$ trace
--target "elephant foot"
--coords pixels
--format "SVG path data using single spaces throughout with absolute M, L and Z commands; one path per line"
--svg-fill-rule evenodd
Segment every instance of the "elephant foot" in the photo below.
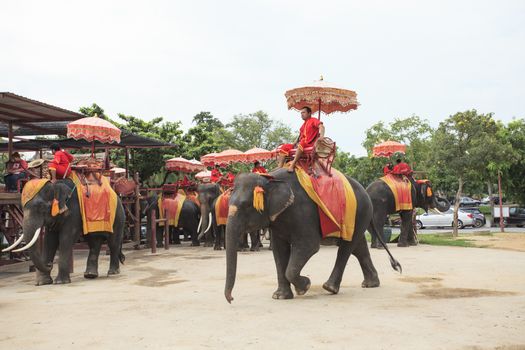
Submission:
M 222 247 L 220 246 L 214 246 L 214 250 L 220 251 L 221 249 L 222 251 Z
M 408 244 L 410 246 L 416 246 L 419 244 L 415 241 L 409 241 Z
M 272 298 L 275 299 L 293 299 L 294 297 L 293 293 L 289 287 L 287 289 L 281 288 L 279 288 L 273 293 Z
M 308 277 L 300 276 L 299 279 L 299 283 L 295 284 L 294 285 L 297 295 L 304 295 L 309 289 L 311 285 L 311 282 L 309 278 Z
M 210 247 L 214 246 L 213 243 L 205 242 L 204 245 L 204 247 Z
M 366 279 L 362 282 L 361 287 L 364 288 L 375 288 L 380 286 L 380 282 L 378 278 L 374 278 L 376 279 Z
M 114 269 L 109 269 L 107 274 L 108 276 L 111 275 L 115 275 L 120 274 L 120 269 L 118 268 L 112 268 Z
M 240 247 L 236 249 L 238 250 L 236 251 L 240 252 L 244 252 L 248 251 L 248 248 Z
M 37 277 L 36 282 L 36 286 L 46 285 L 53 284 L 53 281 L 50 275 L 45 275 L 39 274 Z
M 377 242 L 375 243 L 371 243 L 370 249 L 371 248 L 378 248 L 379 246 Z
M 67 284 L 71 283 L 71 280 L 69 276 L 60 276 L 60 275 L 56 277 L 54 283 L 57 284 Z
M 255 246 L 257 247 L 252 247 L 250 250 L 250 251 L 255 252 L 261 251 L 260 250 L 259 246 Z
M 98 277 L 98 272 L 94 271 L 86 271 L 84 274 L 84 278 L 89 279 L 94 279 Z
M 200 246 L 200 243 L 198 242 L 192 242 L 191 246 Z
M 181 241 L 179 240 L 180 241 L 176 241 L 172 244 L 177 245 L 181 245 Z
M 164 247 L 164 244 L 160 243 L 157 243 L 156 246 L 157 248 L 161 248 Z
M 339 290 L 340 287 L 328 281 L 324 283 L 322 287 L 327 291 L 333 294 L 338 294 Z
M 409 244 L 406 242 L 400 242 L 402 241 L 398 242 L 397 246 L 400 247 L 409 247 Z

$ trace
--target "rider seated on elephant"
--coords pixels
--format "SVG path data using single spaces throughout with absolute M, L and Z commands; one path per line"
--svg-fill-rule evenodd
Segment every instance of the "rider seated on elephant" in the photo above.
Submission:
M 400 159 L 397 159 L 396 162 L 397 163 L 393 168 L 391 172 L 392 174 L 402 176 L 411 177 L 413 172 L 413 171 L 409 165 L 405 162 Z
M 296 164 L 303 153 L 304 149 L 309 148 L 314 146 L 316 141 L 320 138 L 324 138 L 325 130 L 323 123 L 318 119 L 312 117 L 312 111 L 310 107 L 305 107 L 301 109 L 301 117 L 304 122 L 300 129 L 300 134 L 295 144 L 285 144 L 280 146 L 280 151 L 279 166 L 283 168 L 285 159 L 290 153 L 291 149 L 297 148 L 295 156 L 292 162 L 288 168 L 288 172 L 293 172 Z
M 267 169 L 262 166 L 261 166 L 259 161 L 255 161 L 254 164 L 254 166 L 251 172 L 253 173 L 262 174 L 267 174 Z
M 58 179 L 63 179 L 69 176 L 71 172 L 71 162 L 73 161 L 74 157 L 66 151 L 61 149 L 60 145 L 56 143 L 52 143 L 50 147 L 55 158 L 50 162 L 48 167 L 52 182 L 54 182 Z

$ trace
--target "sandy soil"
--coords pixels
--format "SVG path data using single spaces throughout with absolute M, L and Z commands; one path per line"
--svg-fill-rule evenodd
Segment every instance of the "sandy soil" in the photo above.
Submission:
M 82 275 L 86 253 L 76 253 L 76 269 L 70 285 L 33 286 L 34 275 L 26 272 L 27 266 L 0 270 L 0 349 L 69 349 L 74 348 L 119 349 L 286 349 L 525 349 L 525 253 L 492 249 L 421 246 L 402 249 L 392 246 L 393 253 L 404 267 L 403 276 L 391 270 L 385 251 L 373 250 L 372 255 L 382 283 L 381 288 L 365 289 L 360 288 L 362 277 L 357 261 L 351 257 L 339 295 L 328 295 L 321 287 L 331 271 L 336 252 L 336 247 L 322 247 L 303 270 L 312 280 L 312 288 L 306 295 L 292 300 L 274 300 L 270 297 L 276 286 L 275 269 L 271 252 L 241 253 L 233 304 L 229 305 L 223 297 L 225 265 L 224 253 L 200 247 L 176 247 L 153 255 L 145 251 L 126 251 L 127 259 L 121 275 L 85 281 Z M 103 256 L 100 263 L 101 275 L 107 271 L 108 257 Z
M 510 250 L 525 252 L 525 234 L 507 233 L 494 233 L 491 235 L 477 235 L 462 237 L 467 239 L 473 241 L 476 246 Z

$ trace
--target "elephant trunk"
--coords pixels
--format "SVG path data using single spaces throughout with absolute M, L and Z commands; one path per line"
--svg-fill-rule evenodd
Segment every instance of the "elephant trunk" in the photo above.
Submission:
M 31 259 L 33 263 L 38 270 L 42 272 L 49 273 L 51 270 L 52 266 L 50 266 L 43 261 L 38 244 L 35 244 L 41 231 L 41 227 L 43 226 L 43 222 L 34 219 L 34 215 L 29 212 L 24 212 L 23 232 L 24 241 L 29 243 L 23 248 L 14 251 L 21 251 L 29 249 Z
M 238 244 L 240 237 L 241 231 L 236 223 L 229 219 L 226 228 L 226 258 L 227 264 L 226 279 L 224 295 L 229 304 L 233 299 L 232 295 L 232 291 L 234 286 L 236 277 L 237 261 L 237 250 Z
M 451 205 L 450 203 L 446 198 L 442 197 L 437 197 L 436 195 L 435 200 L 435 208 L 441 212 L 445 212 L 449 210 Z

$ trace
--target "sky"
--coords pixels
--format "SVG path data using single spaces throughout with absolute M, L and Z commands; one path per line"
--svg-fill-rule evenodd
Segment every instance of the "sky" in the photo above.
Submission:
M 360 108 L 347 114 L 338 113 L 322 117 L 329 137 L 336 141 L 340 149 L 356 155 L 366 155 L 366 150 L 361 146 L 367 128 L 380 121 L 388 123 L 396 119 L 417 115 L 430 121 L 433 126 L 456 112 L 475 108 L 482 113 L 493 112 L 496 118 L 505 122 L 525 117 L 525 1 L 358 1 L 350 0 L 298 1 L 294 0 L 184 1 L 97 1 L 14 1 L 2 0 L 0 9 L 0 91 L 7 91 L 72 110 L 97 102 L 111 118 L 121 113 L 148 119 L 161 116 L 170 121 L 181 120 L 184 129 L 191 127 L 192 117 L 201 111 L 208 111 L 226 123 L 236 114 L 247 114 L 262 110 L 296 130 L 302 125 L 299 112 L 286 110 L 285 90 L 305 85 L 323 76 L 325 81 L 357 92 Z

